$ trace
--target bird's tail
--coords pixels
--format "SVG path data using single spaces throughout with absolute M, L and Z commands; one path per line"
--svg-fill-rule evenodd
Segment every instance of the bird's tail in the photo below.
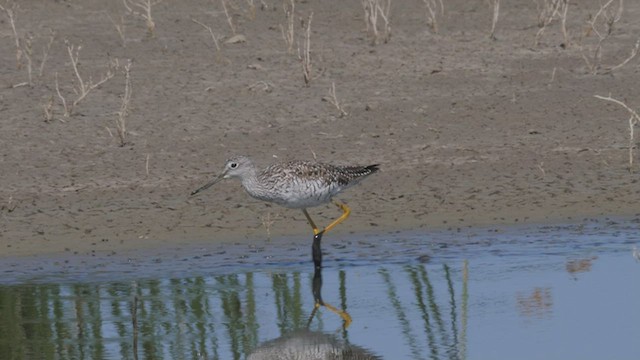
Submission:
M 374 173 L 378 171 L 379 171 L 379 164 L 373 164 L 375 165 L 370 165 L 365 167 L 365 169 L 369 171 L 370 174 Z
M 341 168 L 349 179 L 346 180 L 350 181 L 353 180 L 357 181 L 374 173 L 379 170 L 379 164 L 373 164 L 375 165 L 363 166 L 353 166 Z

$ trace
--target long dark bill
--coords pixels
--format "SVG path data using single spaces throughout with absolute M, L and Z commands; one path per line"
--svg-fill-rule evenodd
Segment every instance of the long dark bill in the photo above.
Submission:
M 221 175 L 215 178 L 203 186 L 193 191 L 192 191 L 190 195 L 192 196 L 202 191 L 207 189 L 223 179 L 223 176 L 224 174 Z

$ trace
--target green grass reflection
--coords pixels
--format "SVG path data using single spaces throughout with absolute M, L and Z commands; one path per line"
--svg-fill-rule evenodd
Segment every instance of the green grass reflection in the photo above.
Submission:
M 0 286 L 0 354 L 6 360 L 36 358 L 41 359 L 244 359 L 263 343 L 306 329 L 312 332 L 327 332 L 340 337 L 339 341 L 349 345 L 359 329 L 374 329 L 381 323 L 385 323 L 385 331 L 399 333 L 404 341 L 399 344 L 355 344 L 376 351 L 376 347 L 403 347 L 402 353 L 417 359 L 464 359 L 468 295 L 466 271 L 461 281 L 461 269 L 453 270 L 447 266 L 437 267 L 417 264 L 413 265 L 377 268 L 373 271 L 362 268 L 331 270 L 325 275 L 324 299 L 338 308 L 358 315 L 353 317 L 353 325 L 347 329 L 340 329 L 341 318 L 324 307 L 314 310 L 313 274 L 299 271 L 281 272 L 261 272 L 169 279 L 134 280 L 93 283 L 32 284 Z M 391 308 L 370 318 L 365 316 L 367 309 L 360 308 L 364 302 Z

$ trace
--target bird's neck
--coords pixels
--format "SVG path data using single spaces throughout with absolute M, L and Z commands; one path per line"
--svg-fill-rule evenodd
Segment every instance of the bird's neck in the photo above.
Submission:
M 262 186 L 257 176 L 255 169 L 251 169 L 251 170 L 242 176 L 241 182 L 246 191 L 253 197 L 258 197 L 262 189 Z

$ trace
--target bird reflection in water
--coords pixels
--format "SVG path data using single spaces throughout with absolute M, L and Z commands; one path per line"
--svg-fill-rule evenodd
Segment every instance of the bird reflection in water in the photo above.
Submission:
M 321 245 L 322 233 L 314 235 L 312 246 L 312 257 L 314 264 L 314 275 L 312 289 L 315 304 L 307 325 L 308 328 L 319 307 L 323 306 L 341 317 L 344 322 L 343 327 L 344 329 L 348 328 L 352 321 L 351 316 L 346 311 L 338 309 L 331 305 L 323 301 L 321 293 L 322 283 L 322 258 Z
M 292 332 L 274 340 L 269 341 L 260 346 L 252 353 L 248 356 L 247 360 L 317 360 L 325 359 L 338 360 L 380 360 L 381 358 L 360 347 L 352 345 L 340 340 L 335 336 L 305 329 Z
M 347 341 L 340 339 L 334 335 L 308 329 L 320 308 L 324 307 L 343 318 L 343 330 L 347 328 L 352 322 L 351 316 L 345 311 L 337 308 L 323 301 L 321 293 L 322 285 L 322 274 L 320 244 L 321 236 L 315 236 L 312 249 L 314 264 L 314 275 L 312 289 L 315 305 L 309 317 L 306 328 L 293 331 L 273 340 L 267 341 L 257 348 L 248 356 L 246 360 L 320 360 L 324 359 L 339 360 L 381 360 L 381 357 L 377 356 L 365 349 L 351 344 Z

